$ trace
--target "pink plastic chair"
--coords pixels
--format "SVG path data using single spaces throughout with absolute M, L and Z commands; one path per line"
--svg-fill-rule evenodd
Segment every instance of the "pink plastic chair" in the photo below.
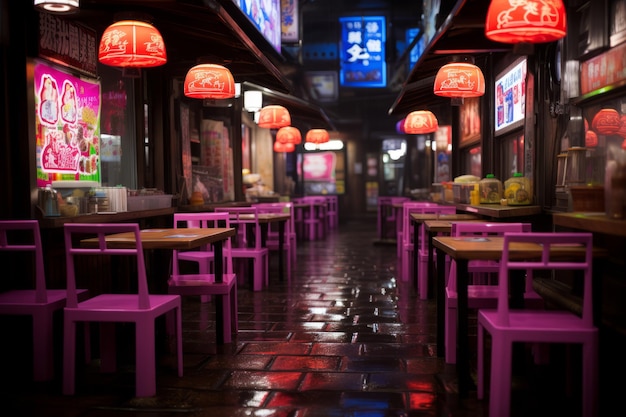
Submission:
M 405 241 L 405 227 L 408 232 L 408 239 L 411 245 L 412 245 L 414 238 L 414 228 L 412 223 L 410 220 L 409 215 L 417 209 L 424 207 L 436 207 L 439 205 L 431 202 L 411 201 L 407 198 L 404 202 L 402 197 L 395 197 L 391 199 L 393 215 L 396 223 L 397 235 L 397 255 L 401 262 L 401 267 L 404 267 L 404 246 L 407 241 Z M 397 209 L 392 206 L 397 203 L 401 203 L 403 208 L 398 211 L 401 214 L 395 214 Z M 407 261 L 411 264 L 411 259 Z
M 452 206 L 444 206 L 426 202 L 409 202 L 403 204 L 403 246 L 401 262 L 402 262 L 402 272 L 404 281 L 410 280 L 413 275 L 413 253 L 416 243 L 418 248 L 418 263 L 417 280 L 419 297 L 424 300 L 428 298 L 428 253 L 424 248 L 424 244 L 426 237 L 424 226 L 419 229 L 419 236 L 414 236 L 414 227 L 409 215 L 413 213 L 432 214 L 452 214 L 456 213 L 456 207 Z M 436 260 L 436 254 L 432 259 Z
M 236 235 L 232 240 L 232 256 L 234 260 L 239 260 L 252 261 L 252 287 L 253 291 L 260 291 L 264 285 L 268 287 L 269 281 L 269 252 L 268 248 L 262 245 L 261 227 L 259 221 L 259 207 L 216 207 L 215 212 L 225 212 L 229 213 L 230 226 L 237 229 Z M 236 273 L 240 278 L 246 275 L 242 273 Z M 242 266 L 240 261 L 238 266 Z
M 293 203 L 289 202 L 277 202 L 273 203 L 258 203 L 253 205 L 259 208 L 259 213 L 289 213 L 292 217 L 284 224 L 283 249 L 286 253 L 287 257 L 287 276 L 290 283 L 291 279 L 293 265 L 296 261 L 296 243 L 297 239 L 295 231 L 295 224 Z M 266 242 L 266 247 L 271 251 L 278 251 L 279 247 L 279 230 L 278 223 L 269 223 L 268 228 Z
M 339 220 L 338 197 L 337 195 L 326 195 L 325 198 L 327 202 L 328 206 L 327 211 L 327 226 L 328 230 L 338 229 Z
M 489 416 L 508 416 L 510 412 L 512 357 L 513 343 L 523 342 L 534 343 L 569 343 L 582 345 L 582 416 L 591 417 L 598 415 L 598 346 L 599 342 L 598 329 L 593 325 L 592 286 L 592 233 L 577 233 L 556 232 L 552 233 L 505 233 L 503 251 L 499 275 L 497 309 L 478 309 L 478 380 L 477 395 L 480 400 L 484 397 L 484 332 L 491 334 L 491 368 L 489 406 Z M 570 311 L 557 309 L 543 310 L 509 309 L 509 272 L 514 270 L 545 270 L 558 271 L 562 270 L 581 271 L 583 276 L 582 312 L 581 316 Z M 515 257 L 515 244 L 540 244 L 542 253 L 540 260 L 520 260 Z M 580 247 L 583 253 L 579 258 L 567 257 L 550 257 L 551 250 L 566 250 L 574 247 Z
M 326 230 L 327 203 L 325 197 L 321 196 L 307 196 L 297 199 L 297 202 L 309 205 L 303 212 L 303 216 L 302 220 L 303 226 L 303 237 L 307 240 L 316 240 L 321 239 L 325 236 Z
M 406 197 L 379 196 L 377 200 L 377 208 L 378 212 L 377 221 L 377 227 L 378 235 L 381 240 L 387 239 L 390 229 L 392 233 L 401 233 L 402 223 L 397 220 L 396 209 L 392 206 L 396 203 L 402 203 L 406 201 L 410 201 L 410 198 Z M 394 236 L 399 240 L 401 240 L 400 236 Z M 400 257 L 400 249 L 398 249 L 398 257 Z M 392 225 L 392 229 L 388 228 Z M 397 248 L 401 248 L 399 244 Z
M 456 363 L 457 308 L 458 302 L 456 271 L 456 262 L 452 260 L 450 266 L 449 275 L 445 293 L 445 359 L 447 363 Z M 533 226 L 529 223 L 499 223 L 460 222 L 452 224 L 450 236 L 463 237 L 485 238 L 502 235 L 506 232 L 531 232 Z M 495 308 L 497 304 L 498 289 L 497 285 L 490 285 L 486 283 L 479 283 L 472 279 L 473 283 L 468 286 L 468 308 L 474 309 L 483 308 Z M 497 273 L 499 269 L 499 261 L 490 261 L 477 260 L 468 262 L 468 272 L 473 275 L 488 273 Z M 524 297 L 526 306 L 534 308 L 543 308 L 543 300 L 532 288 L 532 275 L 527 276 Z
M 63 393 L 67 395 L 73 395 L 75 391 L 75 379 L 76 323 L 100 322 L 101 362 L 101 370 L 111 372 L 115 372 L 115 323 L 134 323 L 135 331 L 136 369 L 136 397 L 155 396 L 156 389 L 155 322 L 157 318 L 166 314 L 174 314 L 177 355 L 178 375 L 182 377 L 183 370 L 181 312 L 181 298 L 177 295 L 149 294 L 148 286 L 139 226 L 133 223 L 115 224 L 93 224 L 65 223 L 64 231 L 67 271 L 67 284 L 68 296 L 64 314 Z M 109 256 L 119 256 L 136 259 L 137 276 L 135 293 L 101 294 L 83 301 L 77 300 L 75 258 L 100 255 Z M 108 234 L 128 232 L 134 234 L 136 243 L 135 248 L 121 249 L 107 247 L 105 238 Z M 96 236 L 99 245 L 93 248 L 81 247 L 80 239 Z
M 38 381 L 52 380 L 54 375 L 54 334 L 53 317 L 56 311 L 62 310 L 66 306 L 67 291 L 63 289 L 48 289 L 46 284 L 43 251 L 38 220 L 2 220 L 0 224 L 0 251 L 13 253 L 18 252 L 31 253 L 35 276 L 33 281 L 29 274 L 18 279 L 24 283 L 23 289 L 16 289 L 0 292 L 0 315 L 30 315 L 32 319 L 33 351 L 33 380 Z M 75 290 L 77 297 L 84 299 L 89 295 L 86 289 Z M 13 275 L 8 274 L 5 269 L 2 279 L 7 279 Z M 29 270 L 22 266 L 21 270 Z
M 207 301 L 212 295 L 220 298 L 215 307 L 220 308 L 221 322 L 218 322 L 216 331 L 218 343 L 231 343 L 233 334 L 238 334 L 237 299 L 237 278 L 233 271 L 231 239 L 228 239 L 222 243 L 222 264 L 216 265 L 214 248 L 208 246 L 203 250 L 173 251 L 173 271 L 168 283 L 168 293 L 184 296 L 200 296 L 203 301 Z M 200 228 L 223 227 L 230 227 L 229 213 L 223 212 L 203 212 L 199 213 L 174 213 L 174 227 L 181 227 L 183 222 L 188 227 Z M 199 273 L 180 273 L 179 265 L 180 261 L 190 261 L 198 264 Z M 223 271 L 220 279 L 216 279 L 216 267 Z

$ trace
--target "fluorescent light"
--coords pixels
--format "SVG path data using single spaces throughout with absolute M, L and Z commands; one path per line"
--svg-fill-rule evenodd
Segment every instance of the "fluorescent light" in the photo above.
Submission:
M 309 151 L 324 150 L 341 150 L 344 146 L 343 141 L 337 139 L 333 139 L 328 142 L 320 144 L 306 143 L 304 145 L 305 150 Z

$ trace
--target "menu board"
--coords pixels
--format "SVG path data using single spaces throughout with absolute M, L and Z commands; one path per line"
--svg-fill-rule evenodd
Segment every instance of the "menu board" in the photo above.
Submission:
M 36 135 L 36 155 L 37 187 L 44 187 L 54 181 L 85 181 L 100 183 L 101 178 L 100 159 L 100 132 L 101 88 L 98 80 L 74 76 L 42 61 L 35 61 L 34 70 L 34 92 Z

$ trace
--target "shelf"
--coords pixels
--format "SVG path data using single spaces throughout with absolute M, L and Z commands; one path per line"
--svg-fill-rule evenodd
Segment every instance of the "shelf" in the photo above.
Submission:
M 604 212 L 569 212 L 567 213 L 553 213 L 553 223 L 554 225 L 609 235 L 626 237 L 626 220 L 608 219 Z
M 456 206 L 458 210 L 494 218 L 505 218 L 529 216 L 541 214 L 542 211 L 540 206 L 533 205 L 523 206 L 506 206 L 494 204 L 474 205 L 455 203 L 451 204 Z

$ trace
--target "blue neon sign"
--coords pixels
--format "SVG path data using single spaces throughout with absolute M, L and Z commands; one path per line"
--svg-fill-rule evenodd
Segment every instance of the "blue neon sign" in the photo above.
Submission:
M 341 27 L 340 56 L 340 85 L 346 87 L 386 87 L 387 81 L 387 72 L 385 56 L 386 38 L 386 29 L 385 16 L 354 16 L 352 17 L 343 17 L 339 19 Z

